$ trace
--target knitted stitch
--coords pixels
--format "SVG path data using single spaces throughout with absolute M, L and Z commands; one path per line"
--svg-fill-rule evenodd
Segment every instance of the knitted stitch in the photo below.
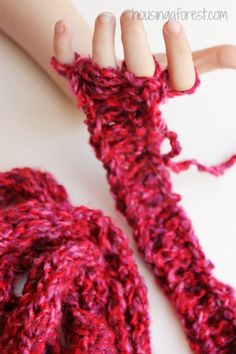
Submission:
M 236 162 L 236 154 L 219 166 L 207 167 L 195 160 L 173 162 L 172 158 L 180 153 L 181 149 L 176 133 L 169 130 L 161 115 L 159 107 L 169 97 L 193 93 L 200 82 L 196 71 L 196 81 L 193 89 L 183 92 L 171 91 L 168 86 L 168 70 L 162 71 L 155 58 L 155 72 L 152 78 L 138 77 L 128 71 L 124 61 L 121 68 L 101 68 L 88 57 L 83 57 L 76 53 L 73 65 L 65 65 L 58 63 L 54 57 L 51 62 L 56 71 L 68 79 L 72 90 L 77 98 L 78 106 L 83 108 L 87 116 L 86 122 L 90 135 L 90 142 L 95 151 L 97 158 L 101 160 L 107 172 L 107 178 L 118 209 L 125 215 L 129 223 L 133 228 L 133 233 L 140 252 L 151 266 L 159 283 L 174 306 L 183 326 L 192 349 L 196 354 L 236 354 L 236 303 L 234 290 L 216 279 L 212 273 L 213 265 L 204 255 L 189 219 L 180 204 L 181 196 L 173 192 L 170 177 L 169 169 L 179 172 L 194 165 L 201 171 L 205 171 L 217 176 Z M 170 139 L 171 151 L 162 155 L 161 146 L 165 138 Z
M 74 207 L 69 203 L 65 189 L 56 182 L 50 174 L 25 168 L 0 173 L 0 344 L 0 354 L 114 354 L 121 353 L 150 354 L 149 329 L 146 289 L 139 275 L 125 236 L 112 223 L 110 219 L 97 210 L 91 210 L 84 207 Z M 22 296 L 15 294 L 14 287 L 18 277 L 28 271 L 28 278 L 23 290 Z

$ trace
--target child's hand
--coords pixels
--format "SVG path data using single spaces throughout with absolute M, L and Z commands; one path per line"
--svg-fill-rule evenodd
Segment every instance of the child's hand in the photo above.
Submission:
M 165 24 L 163 28 L 163 32 L 166 48 L 166 54 L 157 54 L 155 55 L 160 64 L 164 67 L 168 65 L 169 77 L 170 79 L 169 86 L 174 90 L 182 91 L 190 89 L 194 84 L 195 80 L 195 73 L 194 66 L 195 64 L 199 73 L 209 71 L 214 69 L 227 67 L 236 69 L 236 47 L 231 45 L 214 47 L 192 53 L 184 30 L 179 22 L 172 21 Z M 132 11 L 125 11 L 121 16 L 121 20 L 122 41 L 124 49 L 124 58 L 128 69 L 137 76 L 152 76 L 155 68 L 153 57 L 146 36 L 142 21 L 133 17 Z M 99 15 L 96 20 L 93 41 L 93 50 L 92 59 L 99 65 L 104 67 L 109 66 L 116 67 L 119 63 L 116 58 L 114 47 L 115 21 L 115 17 L 110 13 L 105 12 Z M 56 25 L 55 29 L 54 44 L 54 54 L 58 61 L 62 63 L 71 63 L 74 58 L 74 52 L 72 44 L 72 38 L 69 25 L 63 21 L 59 21 Z

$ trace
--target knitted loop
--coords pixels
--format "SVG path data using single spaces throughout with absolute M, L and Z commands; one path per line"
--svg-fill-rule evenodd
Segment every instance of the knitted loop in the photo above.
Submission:
M 216 279 L 212 273 L 213 265 L 205 256 L 200 246 L 189 219 L 179 203 L 182 197 L 172 191 L 169 168 L 178 173 L 194 164 L 199 170 L 218 175 L 235 163 L 235 156 L 218 166 L 208 168 L 195 160 L 189 160 L 176 163 L 172 162 L 172 158 L 180 153 L 181 148 L 176 133 L 169 131 L 158 107 L 169 97 L 185 93 L 172 92 L 168 88 L 168 71 L 161 71 L 157 61 L 155 73 L 151 78 L 138 78 L 128 71 L 124 63 L 121 69 L 101 68 L 92 62 L 90 58 L 83 58 L 77 54 L 74 64 L 70 66 L 60 65 L 53 57 L 52 62 L 53 67 L 67 78 L 80 106 L 82 106 L 87 116 L 86 122 L 90 135 L 90 141 L 97 156 L 102 162 L 107 172 L 107 176 L 117 207 L 126 217 L 133 229 L 138 248 L 152 268 L 159 283 L 175 308 L 187 335 L 192 350 L 199 354 L 236 354 L 236 303 L 234 290 Z M 165 138 L 169 138 L 172 149 L 168 154 L 161 154 L 161 145 Z M 196 84 L 187 93 L 193 93 L 199 82 L 196 74 Z
M 149 318 L 147 312 L 147 304 L 146 289 L 139 275 L 125 236 L 99 211 L 95 211 L 82 207 L 74 207 L 68 202 L 65 190 L 48 174 L 26 168 L 0 174 L 0 349 L 0 354 L 46 354 L 53 353 L 110 354 L 125 353 L 150 354 L 149 329 Z M 21 296 L 15 293 L 14 288 L 18 278 L 27 271 L 28 277 Z

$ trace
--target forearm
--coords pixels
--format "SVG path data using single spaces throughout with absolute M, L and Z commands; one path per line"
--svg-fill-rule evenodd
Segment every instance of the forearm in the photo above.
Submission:
M 63 79 L 58 77 L 51 69 L 49 64 L 49 60 L 53 52 L 52 44 L 53 40 L 54 25 L 58 20 L 63 19 L 69 23 L 72 27 L 74 32 L 77 36 L 74 41 L 74 47 L 76 51 L 85 54 L 91 54 L 92 50 L 92 30 L 77 10 L 73 6 L 69 0 L 52 0 L 48 1 L 44 0 L 0 0 L 0 29 L 12 39 L 30 55 L 56 83 L 62 89 L 64 93 L 70 96 L 67 83 Z

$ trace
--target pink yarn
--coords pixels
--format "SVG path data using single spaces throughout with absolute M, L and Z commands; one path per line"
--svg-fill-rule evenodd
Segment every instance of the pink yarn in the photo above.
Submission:
M 26 168 L 0 173 L 0 319 L 0 354 L 110 354 L 125 353 L 150 354 L 149 327 L 149 320 L 147 309 L 146 287 L 139 275 L 125 236 L 112 223 L 110 219 L 97 210 L 91 210 L 85 207 L 75 207 L 70 204 L 65 189 L 56 182 L 50 174 Z M 21 296 L 15 293 L 14 288 L 18 278 L 28 271 L 28 277 Z
M 52 64 L 59 74 L 67 78 L 78 102 L 78 106 L 83 108 L 87 116 L 86 122 L 90 135 L 90 142 L 107 172 L 107 178 L 118 209 L 123 213 L 134 230 L 133 234 L 140 251 L 153 270 L 159 283 L 175 308 L 185 331 L 191 347 L 194 353 L 205 354 L 236 354 L 236 303 L 234 290 L 216 279 L 212 273 L 213 265 L 205 256 L 196 237 L 190 220 L 180 205 L 181 196 L 172 191 L 169 168 L 177 173 L 194 165 L 201 171 L 205 171 L 217 176 L 236 162 L 236 154 L 218 166 L 207 167 L 195 160 L 190 160 L 176 163 L 171 160 L 180 153 L 181 149 L 176 133 L 168 130 L 167 124 L 162 118 L 159 106 L 169 98 L 177 95 L 193 93 L 200 82 L 197 73 L 194 88 L 184 92 L 171 91 L 168 87 L 168 71 L 160 69 L 159 64 L 155 61 L 156 67 L 155 74 L 150 78 L 143 77 L 139 78 L 127 70 L 124 61 L 121 68 L 101 68 L 88 57 L 83 57 L 76 53 L 73 65 L 62 65 L 52 58 Z M 161 154 L 161 146 L 166 137 L 170 141 L 171 151 L 166 154 Z

